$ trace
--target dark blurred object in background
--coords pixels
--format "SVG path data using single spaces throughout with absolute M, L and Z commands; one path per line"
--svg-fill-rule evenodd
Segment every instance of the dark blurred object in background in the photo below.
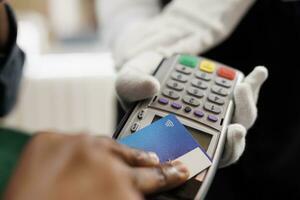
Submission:
M 300 68 L 299 50 L 300 44 L 300 1 L 264 0 L 259 0 L 255 5 L 248 13 L 234 33 L 226 42 L 207 53 L 206 56 L 241 69 L 247 74 L 255 65 L 264 65 L 268 67 L 270 75 L 260 94 L 258 109 L 259 113 L 257 123 L 248 133 L 246 150 L 240 161 L 236 164 L 227 168 L 218 171 L 213 184 L 206 199 L 300 199 L 300 173 L 299 171 L 300 165 L 300 114 L 299 76 Z

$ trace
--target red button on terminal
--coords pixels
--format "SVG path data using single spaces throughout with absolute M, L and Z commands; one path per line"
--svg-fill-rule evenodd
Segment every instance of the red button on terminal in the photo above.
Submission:
M 231 80 L 234 80 L 236 75 L 236 71 L 232 69 L 225 67 L 220 67 L 217 73 L 218 73 L 218 76 Z

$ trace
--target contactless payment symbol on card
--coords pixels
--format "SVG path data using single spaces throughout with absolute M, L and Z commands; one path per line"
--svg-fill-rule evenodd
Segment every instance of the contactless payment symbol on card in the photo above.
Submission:
M 172 121 L 171 120 L 167 120 L 167 122 L 165 124 L 166 127 L 174 127 L 174 125 Z
M 146 127 L 131 135 L 121 139 L 118 142 L 127 146 L 149 152 L 155 152 L 160 159 L 161 163 L 176 160 L 183 162 L 189 169 L 191 177 L 197 174 L 205 169 L 211 165 L 210 159 L 191 135 L 186 129 L 178 120 L 174 115 L 169 115 L 161 119 Z

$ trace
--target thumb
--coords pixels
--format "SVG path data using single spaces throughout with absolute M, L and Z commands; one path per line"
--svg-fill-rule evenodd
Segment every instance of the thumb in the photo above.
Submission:
M 130 103 L 151 97 L 155 94 L 160 90 L 160 84 L 158 80 L 154 77 L 145 73 L 136 71 L 137 70 L 130 68 L 126 68 L 128 69 L 121 70 L 117 78 L 116 85 L 116 90 L 120 100 L 126 103 Z
M 258 97 L 259 92 L 261 87 L 266 80 L 268 76 L 268 70 L 264 67 L 259 66 L 261 67 L 256 67 L 245 79 L 242 83 L 238 84 L 235 90 L 234 94 L 234 98 L 236 107 L 233 121 L 237 123 L 241 124 L 247 128 L 248 129 L 253 125 L 257 117 L 257 109 L 256 105 Z
M 258 95 L 261 87 L 266 80 L 267 80 L 268 76 L 268 71 L 266 67 L 262 66 L 258 66 L 245 78 L 244 83 L 249 84 L 252 90 L 254 101 L 255 105 L 257 103 Z
M 122 70 L 120 72 L 117 77 L 116 86 L 116 90 L 119 97 L 124 106 L 126 104 L 145 99 L 151 97 L 157 93 L 160 89 L 160 83 L 156 78 L 151 75 L 158 66 L 162 60 L 163 56 L 157 53 L 153 52 L 145 52 L 136 57 L 132 59 L 124 65 Z
M 245 147 L 245 140 L 246 134 L 247 132 L 245 127 L 239 124 L 232 124 L 228 126 L 226 143 L 222 157 L 220 161 L 220 168 L 223 168 L 228 166 L 236 162 L 240 158 L 244 151 Z
M 241 124 L 248 129 L 253 125 L 257 117 L 257 108 L 253 98 L 253 94 L 250 85 L 245 83 L 242 83 L 238 85 L 237 84 L 234 95 L 235 105 L 236 106 L 233 120 L 236 124 L 237 123 Z

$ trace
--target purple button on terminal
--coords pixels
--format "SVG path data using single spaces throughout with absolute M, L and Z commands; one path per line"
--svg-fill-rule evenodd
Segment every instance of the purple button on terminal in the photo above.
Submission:
M 196 110 L 194 113 L 195 116 L 202 118 L 204 116 L 204 112 L 200 111 L 201 110 Z
M 182 107 L 182 105 L 178 103 L 174 102 L 170 105 L 174 108 L 177 109 L 181 109 Z
M 213 115 L 209 115 L 208 117 L 208 121 L 209 120 L 213 122 L 217 122 L 218 120 L 218 118 L 217 117 Z
M 158 102 L 165 105 L 169 103 L 169 100 L 165 98 L 159 98 Z

